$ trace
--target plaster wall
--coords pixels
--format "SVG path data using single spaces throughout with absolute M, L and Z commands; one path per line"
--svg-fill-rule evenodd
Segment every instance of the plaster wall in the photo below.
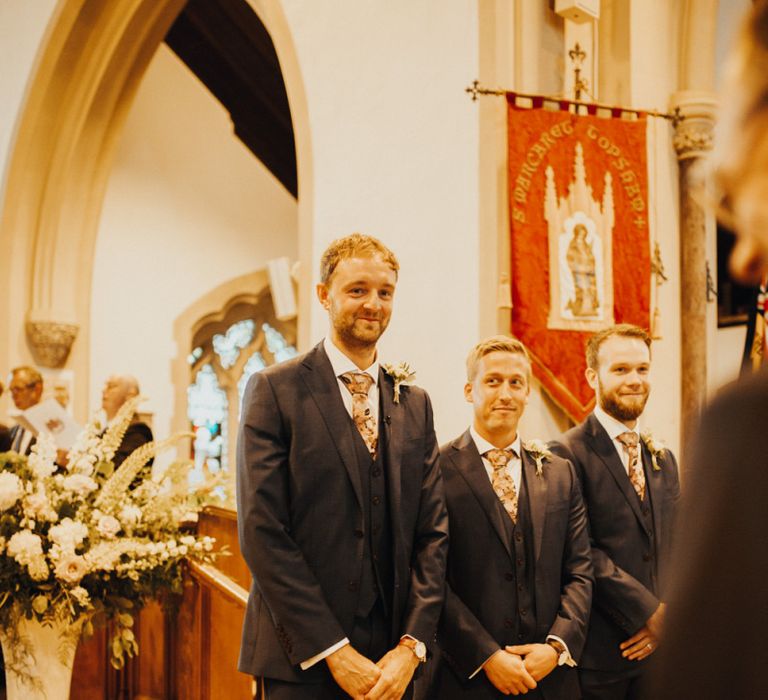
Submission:
M 0 198 L 5 190 L 6 174 L 20 110 L 37 56 L 40 44 L 44 37 L 55 6 L 55 0 L 41 0 L 31 3 L 26 0 L 3 0 L 0 4 L 0 64 L 4 67 L 0 74 Z M 30 253 L 31 241 L 0 240 L 0 289 L 4 290 L 0 297 L 0 376 L 5 384 L 6 371 L 12 366 L 28 361 L 30 357 L 24 339 L 24 318 L 29 281 L 27 260 Z M 0 401 L 0 414 L 6 414 L 10 402 L 7 393 Z
M 292 36 L 305 87 L 312 144 L 312 181 L 314 204 L 311 215 L 312 249 L 301 261 L 311 268 L 312 285 L 317 282 L 319 257 L 329 241 L 357 230 L 380 237 L 400 257 L 401 269 L 393 319 L 380 347 L 382 361 L 407 361 L 417 370 L 417 382 L 429 391 L 434 402 L 439 440 L 448 440 L 466 427 L 467 417 L 462 400 L 463 362 L 467 349 L 476 342 L 479 333 L 478 260 L 478 109 L 463 91 L 478 72 L 477 3 L 451 3 L 450 12 L 428 0 L 398 0 L 388 3 L 385 12 L 375 0 L 328 2 L 285 0 L 282 7 Z M 308 295 L 302 311 L 309 315 L 309 344 L 316 342 L 327 332 L 327 318 L 316 300 Z
M 170 434 L 174 395 L 171 379 L 171 360 L 190 349 L 174 347 L 173 321 L 188 306 L 211 289 L 232 278 L 263 267 L 270 258 L 286 255 L 293 260 L 297 254 L 297 202 L 233 134 L 228 113 L 164 44 L 159 47 L 145 75 L 125 125 L 105 197 L 96 246 L 91 309 L 91 409 L 98 409 L 103 381 L 112 373 L 135 374 L 148 401 L 142 406 L 154 414 L 155 433 L 162 438 Z

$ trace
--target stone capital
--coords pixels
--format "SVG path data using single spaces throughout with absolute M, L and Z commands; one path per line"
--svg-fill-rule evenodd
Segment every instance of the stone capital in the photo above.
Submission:
M 684 91 L 673 94 L 670 106 L 672 110 L 679 110 L 680 120 L 676 125 L 673 139 L 673 143 L 679 160 L 705 157 L 713 146 L 713 137 L 718 105 L 718 100 L 714 93 L 706 91 Z
M 27 320 L 26 329 L 28 343 L 35 361 L 38 365 L 48 368 L 60 368 L 64 366 L 80 327 L 76 324 L 51 321 Z

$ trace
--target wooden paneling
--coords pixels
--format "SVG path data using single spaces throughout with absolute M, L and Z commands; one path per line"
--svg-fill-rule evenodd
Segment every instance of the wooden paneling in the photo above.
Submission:
M 139 657 L 129 660 L 124 671 L 118 672 L 108 666 L 107 645 L 108 630 L 99 629 L 91 640 L 81 643 L 76 657 L 71 697 L 78 700 L 200 700 L 252 700 L 254 693 L 253 678 L 236 671 L 250 576 L 238 548 L 235 513 L 222 509 L 208 509 L 199 517 L 198 534 L 216 537 L 218 546 L 227 544 L 232 555 L 220 558 L 215 566 L 191 565 L 185 575 L 184 592 L 176 610 L 167 613 L 157 602 L 147 605 L 140 613 L 134 629 L 140 648 Z

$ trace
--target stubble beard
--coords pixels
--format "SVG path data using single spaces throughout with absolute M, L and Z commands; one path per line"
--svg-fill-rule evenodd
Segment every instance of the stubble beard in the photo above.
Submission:
M 339 322 L 342 320 L 335 317 L 332 321 L 337 335 L 342 342 L 346 345 L 361 350 L 375 348 L 376 344 L 388 325 L 387 321 L 383 319 L 378 319 L 378 326 L 374 326 L 370 330 L 366 329 L 364 330 L 360 329 L 356 326 L 356 322 L 360 320 L 355 318 L 351 322 Z M 369 323 L 365 321 L 360 322 L 364 324 Z

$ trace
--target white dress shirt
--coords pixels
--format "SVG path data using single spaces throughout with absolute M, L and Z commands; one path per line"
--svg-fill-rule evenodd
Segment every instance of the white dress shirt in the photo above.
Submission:
M 352 417 L 352 395 L 344 382 L 340 379 L 341 375 L 347 372 L 364 372 L 373 378 L 373 382 L 369 388 L 368 397 L 369 408 L 374 419 L 378 423 L 379 407 L 379 389 L 378 385 L 379 367 L 378 359 L 374 360 L 370 367 L 362 370 L 326 337 L 323 342 L 323 346 L 330 362 L 338 384 L 341 397 L 347 411 Z M 349 639 L 345 637 L 330 647 L 316 655 L 300 663 L 300 669 L 306 670 L 347 644 L 349 644 Z
M 627 432 L 634 432 L 638 437 L 638 445 L 640 440 L 640 432 L 639 423 L 632 429 L 628 428 L 625 424 L 608 414 L 597 405 L 594 410 L 594 414 L 598 421 L 608 434 L 623 464 L 625 470 L 629 475 L 629 455 L 627 450 L 623 444 L 616 438 L 621 434 Z

